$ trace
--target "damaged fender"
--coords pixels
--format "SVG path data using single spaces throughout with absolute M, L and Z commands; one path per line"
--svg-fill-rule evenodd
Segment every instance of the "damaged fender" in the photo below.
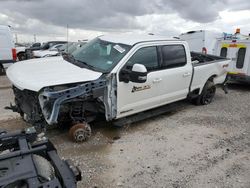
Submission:
M 70 99 L 77 98 L 75 97 L 79 97 L 84 100 L 85 100 L 89 98 L 97 98 L 104 95 L 104 91 L 106 87 L 106 80 L 104 79 L 99 79 L 94 81 L 85 83 L 71 88 L 59 91 L 53 91 L 49 88 L 45 88 L 39 95 L 39 101 L 41 108 L 43 114 L 46 121 L 49 125 L 55 124 L 59 121 L 57 121 L 60 110 L 60 105 L 67 102 L 70 102 Z

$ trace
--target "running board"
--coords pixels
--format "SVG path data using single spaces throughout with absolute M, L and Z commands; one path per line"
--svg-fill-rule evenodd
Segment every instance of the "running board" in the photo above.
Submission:
M 168 104 L 161 107 L 160 107 L 153 109 L 138 113 L 137 114 L 126 117 L 116 120 L 112 121 L 112 124 L 115 126 L 121 127 L 122 126 L 133 123 L 147 119 L 160 115 L 165 113 L 170 112 L 174 110 L 180 109 L 182 107 L 186 106 L 187 103 L 185 101 L 187 100 L 183 100 L 181 101 L 180 101 Z

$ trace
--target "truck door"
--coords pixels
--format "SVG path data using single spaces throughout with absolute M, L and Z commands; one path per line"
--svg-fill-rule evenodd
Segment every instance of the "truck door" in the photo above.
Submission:
M 232 59 L 232 61 L 230 64 L 229 69 L 229 73 L 234 74 L 236 74 L 241 73 L 246 74 L 248 69 L 248 65 L 247 60 L 249 55 L 247 52 L 247 48 L 245 44 L 239 43 L 234 43 L 226 42 L 228 43 L 223 43 L 221 47 L 220 56 L 225 57 Z
M 187 60 L 184 46 L 178 44 L 178 45 L 155 46 L 145 47 L 138 49 L 130 58 L 120 72 L 124 69 L 131 69 L 134 63 L 142 64 L 146 67 L 148 72 L 147 77 L 147 81 L 144 83 L 134 83 L 130 81 L 126 83 L 118 79 L 117 84 L 117 118 L 129 115 L 163 105 L 169 103 L 182 99 L 186 98 L 188 93 L 188 89 L 191 79 L 192 71 L 192 67 L 191 62 L 187 63 Z

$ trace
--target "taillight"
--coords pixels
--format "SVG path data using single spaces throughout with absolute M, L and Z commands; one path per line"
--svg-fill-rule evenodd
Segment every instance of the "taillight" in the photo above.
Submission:
M 207 54 L 207 50 L 204 46 L 202 49 L 202 53 L 205 54 Z
M 12 57 L 15 62 L 17 59 L 16 49 L 14 48 L 12 48 Z

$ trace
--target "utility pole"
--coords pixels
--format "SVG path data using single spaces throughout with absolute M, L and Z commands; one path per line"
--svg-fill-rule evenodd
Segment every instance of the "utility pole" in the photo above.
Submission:
M 68 36 L 69 38 L 68 33 L 68 28 L 69 30 L 68 25 L 67 23 L 67 50 L 66 50 L 68 54 Z
M 36 34 L 34 34 L 34 43 L 36 43 Z

